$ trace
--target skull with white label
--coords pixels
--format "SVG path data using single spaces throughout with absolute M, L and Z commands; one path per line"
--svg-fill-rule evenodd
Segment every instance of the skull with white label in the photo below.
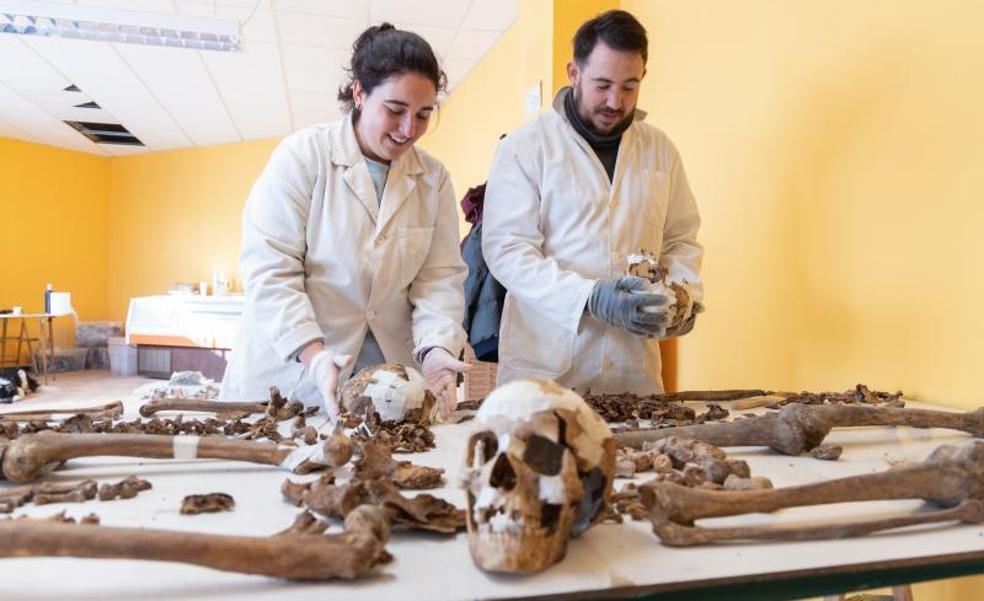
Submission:
M 359 371 L 342 386 L 339 396 L 340 403 L 349 416 L 369 421 L 387 423 L 396 423 L 407 421 L 418 423 L 429 423 L 435 404 L 435 397 L 427 388 L 423 377 L 416 369 L 397 363 L 386 363 L 365 368 Z
M 537 572 L 563 559 L 569 537 L 578 535 L 602 518 L 610 499 L 614 469 L 614 437 L 605 422 L 578 394 L 549 380 L 520 380 L 498 387 L 485 399 L 476 417 L 477 425 L 468 442 L 462 483 L 468 498 L 467 526 L 472 560 L 482 569 L 499 572 Z

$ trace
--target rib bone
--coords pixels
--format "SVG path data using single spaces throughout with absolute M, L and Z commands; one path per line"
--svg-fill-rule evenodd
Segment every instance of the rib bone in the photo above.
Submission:
M 697 519 L 755 513 L 768 513 L 784 508 L 846 502 L 906 499 L 919 499 L 944 507 L 952 507 L 967 499 L 984 500 L 984 441 L 974 441 L 960 448 L 947 445 L 937 448 L 924 462 L 879 473 L 862 475 L 784 488 L 746 491 L 712 491 L 689 488 L 666 482 L 650 482 L 640 486 L 641 499 L 649 510 L 654 524 L 668 520 L 687 525 Z
M 964 523 L 984 523 L 984 502 L 976 499 L 967 499 L 952 508 L 899 517 L 855 522 L 848 522 L 806 527 L 742 527 L 720 528 L 693 527 L 666 521 L 654 525 L 654 531 L 664 545 L 677 547 L 738 540 L 774 540 L 791 541 L 820 540 L 861 536 L 879 531 L 935 522 L 958 521 Z
M 641 430 L 625 432 L 616 435 L 617 446 L 641 448 L 644 443 L 672 436 L 695 438 L 720 447 L 743 446 L 766 446 L 787 455 L 798 455 L 819 445 L 832 428 L 856 426 L 906 426 L 918 428 L 945 428 L 963 431 L 978 437 L 984 437 L 984 407 L 967 413 L 902 408 L 836 404 L 828 405 L 791 404 L 784 407 L 777 414 L 732 421 L 650 430 Z
M 349 459 L 336 451 L 336 445 L 339 439 L 334 436 L 320 446 L 293 448 L 262 442 L 237 440 L 213 436 L 204 437 L 131 434 L 65 434 L 43 431 L 34 434 L 24 435 L 12 442 L 0 445 L 0 455 L 3 476 L 10 480 L 21 483 L 31 482 L 41 476 L 45 465 L 80 457 L 97 456 L 120 456 L 158 458 L 174 458 L 175 448 L 185 444 L 193 448 L 192 458 L 234 460 L 280 466 L 300 474 L 324 467 L 337 467 Z
M 337 578 L 351 579 L 364 575 L 389 556 L 384 549 L 389 533 L 386 519 L 378 508 L 367 506 L 354 510 L 345 520 L 345 534 L 304 537 L 302 542 L 291 536 L 256 537 L 228 536 L 136 528 L 86 527 L 33 520 L 12 520 L 0 522 L 0 557 L 69 557 L 119 559 L 138 559 L 189 563 L 221 570 L 300 580 L 319 580 Z

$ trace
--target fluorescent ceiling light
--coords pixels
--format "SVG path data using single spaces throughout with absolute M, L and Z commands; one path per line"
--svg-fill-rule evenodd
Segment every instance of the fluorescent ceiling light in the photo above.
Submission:
M 43 2 L 8 0 L 0 0 L 0 32 L 27 35 L 52 36 L 99 41 L 133 43 L 205 50 L 240 51 L 240 27 L 236 20 L 195 17 Z

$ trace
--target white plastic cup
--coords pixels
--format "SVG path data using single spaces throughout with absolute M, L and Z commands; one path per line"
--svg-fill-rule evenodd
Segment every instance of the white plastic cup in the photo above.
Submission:
M 11 310 L 11 314 L 14 315 L 20 315 L 22 312 L 22 307 L 20 306 L 13 306 Z
M 199 292 L 200 296 L 206 296 L 208 293 L 208 285 L 206 281 L 202 279 L 199 283 Z

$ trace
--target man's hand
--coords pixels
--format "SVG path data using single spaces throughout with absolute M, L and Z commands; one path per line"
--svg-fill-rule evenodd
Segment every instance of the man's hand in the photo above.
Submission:
M 321 394 L 324 408 L 332 424 L 336 423 L 340 413 L 340 409 L 336 394 L 338 383 L 339 371 L 345 367 L 351 360 L 351 355 L 335 355 L 326 350 L 321 350 L 310 358 L 306 364 L 308 376 Z
M 422 363 L 421 368 L 427 387 L 434 393 L 438 400 L 439 417 L 443 420 L 450 418 L 457 405 L 457 373 L 470 372 L 472 365 L 455 359 L 448 351 L 441 347 L 434 347 L 427 352 Z
M 597 282 L 588 300 L 587 308 L 590 313 L 608 324 L 642 336 L 659 337 L 664 335 L 667 319 L 666 314 L 658 309 L 667 301 L 665 295 L 632 292 L 645 290 L 649 284 L 645 279 L 632 276 L 625 276 L 601 280 Z

